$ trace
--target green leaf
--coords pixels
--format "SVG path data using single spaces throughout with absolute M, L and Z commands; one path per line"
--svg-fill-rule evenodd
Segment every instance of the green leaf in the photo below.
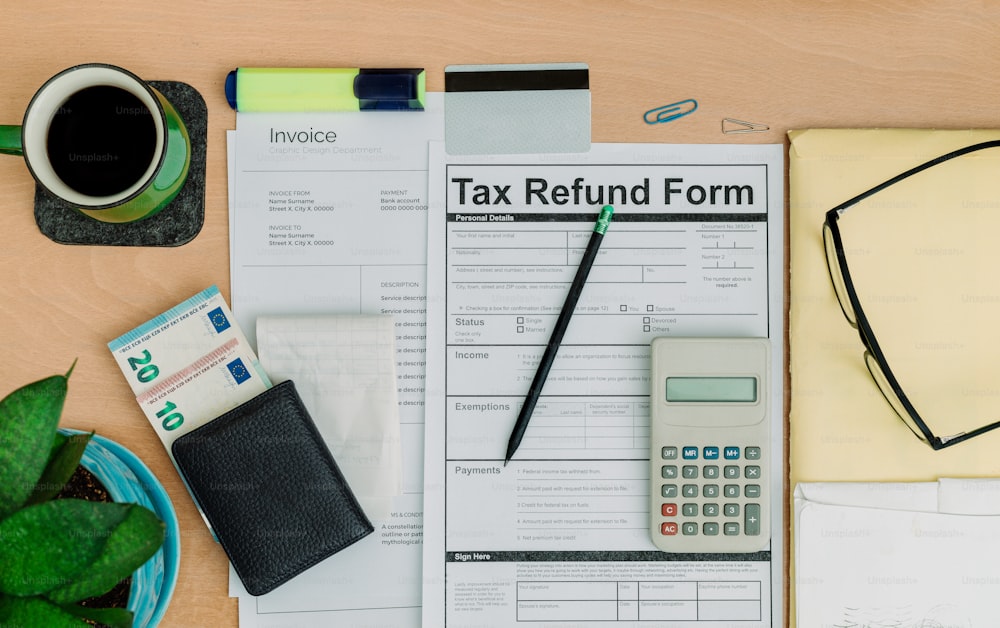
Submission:
M 134 619 L 133 613 L 127 609 L 121 608 L 90 608 L 77 605 L 65 605 L 60 607 L 65 611 L 81 618 L 89 620 L 97 624 L 108 626 L 112 628 L 132 628 Z
M 65 400 L 67 389 L 67 376 L 48 377 L 16 390 L 0 401 L 0 521 L 16 510 L 28 499 L 47 464 Z
M 0 592 L 21 596 L 37 595 L 71 583 L 97 560 L 114 530 L 129 515 L 130 505 L 69 499 L 60 499 L 28 507 L 0 522 Z
M 85 434 L 74 434 L 65 439 L 61 446 L 53 453 L 46 467 L 33 492 L 29 497 L 25 505 L 31 505 L 48 501 L 57 495 L 71 478 L 79 465 L 83 454 L 94 433 Z
M 135 504 L 129 504 L 127 516 L 112 532 L 107 543 L 96 560 L 90 568 L 73 582 L 49 591 L 45 596 L 53 601 L 62 604 L 74 602 L 102 594 L 108 591 L 120 581 L 132 573 L 154 555 L 162 544 L 165 536 L 165 526 L 152 511 Z
M 32 597 L 20 598 L 0 595 L 0 626 L 26 627 L 31 626 L 44 626 L 48 628 L 93 628 L 90 624 L 40 597 Z
M 56 453 L 65 443 L 68 439 L 68 435 L 58 431 L 55 435 L 53 444 L 51 449 L 49 459 L 51 459 Z

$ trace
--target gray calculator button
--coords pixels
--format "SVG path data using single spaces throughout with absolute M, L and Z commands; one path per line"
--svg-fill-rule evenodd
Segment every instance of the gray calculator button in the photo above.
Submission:
M 740 497 L 740 486 L 733 484 L 728 484 L 723 487 L 724 496 L 731 499 Z
M 695 484 L 686 484 L 682 486 L 682 493 L 683 497 L 688 498 L 697 498 L 699 494 L 699 486 Z
M 682 533 L 685 535 L 698 535 L 698 523 L 688 522 L 683 524 L 682 525 Z
M 676 465 L 663 465 L 661 468 L 661 477 L 665 479 L 676 479 L 678 476 L 678 469 Z
M 728 536 L 732 536 L 739 535 L 740 531 L 739 524 L 734 522 L 726 522 L 723 528 L 724 534 Z
M 719 524 L 717 523 L 712 522 L 703 524 L 703 531 L 704 535 L 709 536 L 717 536 L 719 533 Z
M 715 465 L 708 465 L 703 468 L 702 472 L 705 479 L 715 479 L 719 478 L 719 467 Z
M 688 517 L 694 517 L 698 515 L 698 505 L 691 503 L 687 503 L 682 505 L 682 512 L 683 516 Z
M 707 484 L 703 486 L 703 497 L 710 499 L 714 499 L 719 497 L 719 486 L 715 484 Z
M 682 469 L 682 474 L 684 479 L 694 479 L 698 478 L 699 474 L 699 470 L 697 466 L 693 465 L 685 465 Z
M 728 465 L 724 467 L 724 477 L 727 479 L 739 479 L 741 474 L 741 467 L 734 465 Z
M 667 460 L 676 460 L 678 456 L 678 448 L 675 446 L 664 446 L 661 450 L 661 455 L 662 459 Z
M 755 499 L 760 498 L 761 494 L 761 489 L 760 485 L 754 484 L 748 484 L 745 486 L 744 493 L 745 497 L 751 499 Z
M 751 460 L 760 460 L 761 458 L 762 452 L 760 447 L 753 446 L 749 446 L 745 448 L 744 454 L 746 459 Z
M 678 489 L 677 485 L 673 484 L 664 484 L 661 488 L 661 496 L 665 498 L 676 498 L 678 495 Z
M 740 513 L 740 504 L 729 503 L 724 505 L 723 512 L 726 517 L 738 517 Z
M 760 535 L 760 504 L 747 504 L 744 509 L 744 526 L 746 535 L 755 536 Z
M 719 514 L 719 508 L 718 504 L 714 503 L 707 503 L 703 505 L 702 509 L 704 517 L 717 517 Z
M 761 467 L 756 465 L 747 465 L 745 468 L 745 478 L 749 480 L 757 480 L 761 479 Z

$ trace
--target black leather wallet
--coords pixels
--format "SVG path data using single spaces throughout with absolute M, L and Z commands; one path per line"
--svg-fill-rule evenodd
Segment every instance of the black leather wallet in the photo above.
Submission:
M 174 441 L 171 447 L 178 467 L 249 594 L 263 595 L 312 566 L 374 531 L 323 441 L 291 381 L 286 381 Z

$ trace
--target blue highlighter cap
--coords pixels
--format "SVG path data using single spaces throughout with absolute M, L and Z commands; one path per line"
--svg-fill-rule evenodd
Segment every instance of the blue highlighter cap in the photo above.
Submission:
M 360 69 L 354 80 L 354 95 L 358 100 L 360 110 L 416 110 L 423 109 L 422 81 L 423 70 L 391 69 Z
M 237 70 L 232 70 L 227 75 L 225 82 L 225 95 L 229 106 L 233 109 L 237 108 L 236 88 L 237 74 Z

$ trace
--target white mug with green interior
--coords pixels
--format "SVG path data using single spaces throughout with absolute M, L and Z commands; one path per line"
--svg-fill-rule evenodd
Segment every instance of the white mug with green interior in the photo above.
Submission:
M 39 185 L 51 195 L 94 219 L 111 223 L 131 222 L 154 215 L 168 205 L 182 188 L 189 171 L 191 150 L 188 132 L 178 112 L 162 94 L 130 72 L 112 65 L 91 63 L 68 68 L 52 77 L 35 93 L 28 106 L 21 125 L 0 125 L 0 153 L 23 156 L 29 170 Z

